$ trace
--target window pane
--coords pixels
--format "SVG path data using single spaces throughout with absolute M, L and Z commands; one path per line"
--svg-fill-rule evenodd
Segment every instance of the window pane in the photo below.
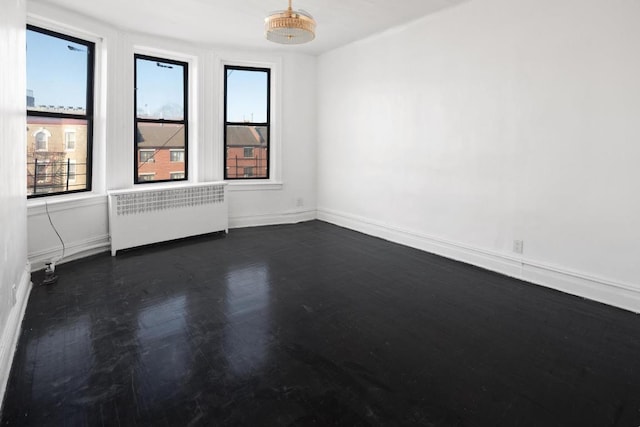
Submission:
M 83 115 L 86 114 L 89 48 L 84 45 L 29 29 L 26 31 L 27 49 L 26 53 L 27 71 L 27 111 L 42 111 Z
M 138 118 L 176 120 L 184 120 L 184 91 L 185 67 L 182 65 L 155 60 L 136 58 L 136 114 Z
M 44 194 L 87 189 L 87 120 L 77 119 L 44 117 L 28 115 L 27 120 L 27 195 Z M 74 150 L 68 150 L 67 147 L 69 142 L 68 135 L 73 135 Z
M 74 191 L 91 190 L 91 165 L 87 163 L 91 156 L 91 140 L 93 91 L 92 66 L 94 47 L 93 43 L 28 25 L 26 30 L 27 124 L 27 156 L 26 160 L 27 188 L 27 196 L 32 197 L 48 194 L 56 194 Z
M 68 176 L 69 180 L 75 181 L 76 177 L 76 165 L 75 161 L 69 160 L 68 167 Z
M 65 133 L 65 150 L 69 150 L 70 151 L 75 150 L 75 146 L 76 138 L 75 130 L 66 130 Z
M 173 162 L 184 162 L 184 150 L 175 150 L 175 149 L 170 151 L 170 161 Z
M 264 178 L 268 177 L 268 162 L 267 139 L 268 128 L 265 126 L 226 125 L 226 147 L 227 153 L 226 168 L 226 178 Z M 244 156 L 249 150 L 253 152 L 251 157 Z M 246 168 L 252 168 L 250 173 L 245 171 Z
M 175 173 L 180 172 L 184 175 L 185 169 L 184 158 L 185 136 L 185 128 L 183 124 L 152 123 L 138 123 L 136 135 L 137 153 L 137 181 L 153 181 L 177 179 L 184 179 L 184 176 L 180 178 L 171 177 L 171 173 Z M 172 161 L 172 152 L 182 152 L 183 162 L 178 162 Z
M 263 123 L 267 123 L 268 99 L 268 72 L 261 70 L 248 70 L 228 68 L 226 72 L 227 86 L 226 103 L 227 113 L 226 122 L 240 122 Z
M 151 150 L 141 149 L 140 151 L 139 158 L 139 162 L 142 163 L 151 163 L 155 162 L 155 150 Z

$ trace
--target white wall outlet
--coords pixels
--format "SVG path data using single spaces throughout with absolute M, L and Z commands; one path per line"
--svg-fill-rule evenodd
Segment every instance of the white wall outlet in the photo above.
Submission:
M 513 245 L 513 252 L 520 254 L 524 253 L 523 252 L 523 240 L 514 240 Z

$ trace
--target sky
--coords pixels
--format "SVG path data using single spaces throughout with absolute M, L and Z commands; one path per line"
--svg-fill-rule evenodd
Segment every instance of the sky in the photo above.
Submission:
M 267 114 L 267 73 L 263 71 L 258 71 L 231 69 L 227 71 L 227 121 L 232 122 L 241 122 L 250 121 L 256 123 L 265 123 Z
M 45 105 L 86 108 L 87 58 L 88 53 L 86 46 L 33 31 L 28 29 L 27 34 L 27 88 L 33 91 L 36 106 Z
M 87 56 L 87 48 L 83 45 L 40 33 L 32 30 L 27 30 L 27 88 L 33 91 L 36 106 L 45 105 L 86 108 Z M 146 117 L 172 119 L 181 119 L 184 111 L 182 82 L 184 67 L 176 64 L 137 58 L 136 63 L 137 71 L 137 105 L 139 114 Z M 264 123 L 267 119 L 267 72 L 261 71 L 231 69 L 227 71 L 227 79 L 228 101 L 227 120 L 233 122 L 245 122 Z
M 160 118 L 178 120 L 182 120 L 184 115 L 184 93 L 183 82 L 185 67 L 181 65 L 140 58 L 136 58 L 136 89 L 138 117 Z

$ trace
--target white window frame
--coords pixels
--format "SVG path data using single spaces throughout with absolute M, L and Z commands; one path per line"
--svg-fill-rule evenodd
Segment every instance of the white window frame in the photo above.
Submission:
M 50 136 L 51 138 L 51 133 L 46 129 L 42 127 L 41 126 L 38 130 L 33 133 L 34 139 L 35 137 L 34 146 L 34 151 L 37 152 L 44 152 L 48 151 L 48 143 Z M 43 133 L 44 137 L 44 148 L 39 148 L 38 145 L 38 135 Z
M 77 172 L 77 164 L 76 160 L 72 159 L 69 159 L 68 162 L 68 171 L 67 169 L 68 180 L 71 184 L 76 182 Z M 72 165 L 73 167 L 73 178 L 71 177 L 69 172 L 70 172 Z
M 74 206 L 73 203 L 86 203 L 85 200 L 102 200 L 101 196 L 106 195 L 106 135 L 107 131 L 106 116 L 106 64 L 107 48 L 104 37 L 112 33 L 105 27 L 100 26 L 89 29 L 85 21 L 71 18 L 66 19 L 62 18 L 51 19 L 48 15 L 50 11 L 35 3 L 30 7 L 31 11 L 27 15 L 26 24 L 31 25 L 94 43 L 94 50 L 95 56 L 94 61 L 93 128 L 91 163 L 91 190 L 76 193 L 49 195 L 46 199 L 71 204 L 67 206 Z M 45 198 L 29 198 L 26 203 L 31 216 L 31 210 L 40 210 L 45 204 Z
M 143 55 L 184 62 L 188 64 L 187 80 L 188 84 L 188 112 L 186 116 L 188 137 L 188 152 L 184 155 L 188 157 L 188 163 L 185 172 L 189 179 L 175 182 L 168 180 L 152 184 L 160 187 L 170 187 L 198 181 L 198 165 L 200 164 L 199 129 L 198 111 L 200 111 L 199 104 L 201 96 L 198 92 L 199 84 L 199 57 L 197 53 L 190 53 L 186 46 L 169 44 L 169 49 L 153 47 L 151 42 L 156 43 L 158 38 L 150 38 L 143 36 L 138 36 L 133 42 L 130 58 L 131 62 L 131 86 L 135 87 L 135 80 L 133 70 L 135 66 L 135 55 Z M 131 113 L 131 127 L 133 127 L 135 111 Z M 134 188 L 136 184 L 130 179 L 130 187 Z M 130 151 L 134 146 L 134 142 L 131 138 Z M 135 108 L 132 100 L 131 106 L 132 112 Z
M 46 179 L 51 177 L 47 177 L 48 173 L 46 170 L 50 167 L 50 161 L 49 159 L 46 159 L 39 161 L 37 166 L 34 172 L 37 176 L 38 174 L 37 167 L 43 167 L 45 170 L 45 179 L 38 179 L 37 182 L 39 184 L 46 184 L 50 183 Z
M 175 163 L 184 162 L 185 160 L 185 150 L 183 149 L 169 149 L 170 155 L 169 162 L 171 163 Z M 182 160 L 175 161 L 171 159 L 171 154 L 175 152 L 179 152 L 182 153 Z
M 138 175 L 139 177 L 148 176 L 155 177 L 156 173 L 154 172 L 150 172 L 146 173 L 139 173 Z M 146 180 L 141 180 L 144 181 L 148 181 Z M 148 180 L 151 181 L 155 181 L 153 180 Z
M 269 179 L 255 180 L 227 180 L 229 191 L 281 190 L 283 186 L 282 179 L 282 141 L 281 117 L 282 107 L 282 57 L 269 57 L 262 60 L 256 60 L 237 57 L 231 54 L 221 54 L 217 57 L 218 81 L 218 116 L 217 149 L 214 158 L 216 165 L 216 175 L 220 181 L 224 179 L 224 158 L 225 152 L 224 129 L 225 125 L 224 121 L 225 101 L 224 96 L 225 66 L 236 66 L 256 68 L 266 68 L 270 69 L 271 80 L 270 85 L 270 116 Z
M 143 163 L 148 164 L 155 163 L 155 157 L 154 159 L 157 150 L 155 149 L 139 149 L 138 151 L 140 155 L 139 163 Z M 142 153 L 151 153 L 150 159 L 142 161 Z
M 64 132 L 64 137 L 65 151 L 75 151 L 75 149 L 77 142 L 77 133 L 75 129 L 65 129 Z M 73 135 L 73 148 L 69 148 L 68 144 L 70 139 L 69 138 L 70 135 Z

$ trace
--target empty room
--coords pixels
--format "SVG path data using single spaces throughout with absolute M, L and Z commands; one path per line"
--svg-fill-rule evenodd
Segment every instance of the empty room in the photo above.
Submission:
M 5 426 L 329 426 L 640 426 L 640 0 L 208 0 L 158 1 L 2 0 L 0 18 L 0 425 Z

